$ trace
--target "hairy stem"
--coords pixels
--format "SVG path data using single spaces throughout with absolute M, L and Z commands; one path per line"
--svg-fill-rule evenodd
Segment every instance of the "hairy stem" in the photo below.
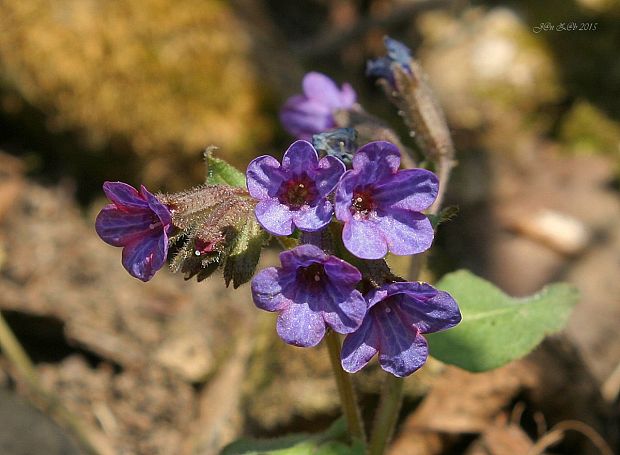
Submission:
M 371 438 L 369 446 L 368 455 L 382 455 L 394 431 L 402 403 L 404 378 L 396 377 L 390 374 L 387 374 L 383 387 L 380 404 L 376 414 Z
M 30 392 L 36 399 L 45 412 L 49 413 L 60 425 L 70 430 L 84 449 L 86 453 L 94 455 L 111 455 L 115 453 L 96 430 L 90 428 L 65 408 L 59 401 L 57 397 L 42 388 L 36 370 L 27 354 L 0 313 L 0 348 L 17 373 L 18 378 L 22 380 Z
M 358 439 L 365 442 L 365 432 L 355 393 L 350 375 L 341 368 L 340 357 L 341 344 L 339 336 L 334 331 L 329 331 L 325 338 L 329 353 L 332 369 L 335 377 L 343 411 L 347 424 L 348 432 L 351 439 Z

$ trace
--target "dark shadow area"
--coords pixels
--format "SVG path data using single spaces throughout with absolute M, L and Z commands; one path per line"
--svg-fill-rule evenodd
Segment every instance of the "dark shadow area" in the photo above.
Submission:
M 453 170 L 453 176 L 444 207 L 455 206 L 459 210 L 453 218 L 441 224 L 434 242 L 433 250 L 429 259 L 431 267 L 438 277 L 457 269 L 466 268 L 478 275 L 485 276 L 488 269 L 488 247 L 490 228 L 495 223 L 491 210 L 491 203 L 488 197 L 492 183 L 493 176 L 489 166 L 487 152 L 466 144 L 466 138 L 460 149 L 457 141 L 456 146 L 459 151 L 459 165 Z
M 94 368 L 104 360 L 90 351 L 69 344 L 64 334 L 64 323 L 59 319 L 48 316 L 39 316 L 13 311 L 3 311 L 4 318 L 34 363 L 53 363 L 60 362 L 71 355 L 79 354 Z M 119 365 L 114 365 L 116 372 L 120 370 Z
M 25 160 L 29 177 L 43 184 L 49 185 L 61 183 L 72 186 L 77 201 L 84 205 L 89 203 L 93 198 L 101 196 L 101 183 L 106 180 L 118 180 L 134 182 L 139 174 L 139 166 L 130 147 L 124 140 L 116 139 L 98 150 L 87 144 L 77 131 L 50 131 L 47 123 L 49 119 L 44 112 L 20 102 L 20 108 L 14 112 L 0 111 L 0 148 Z

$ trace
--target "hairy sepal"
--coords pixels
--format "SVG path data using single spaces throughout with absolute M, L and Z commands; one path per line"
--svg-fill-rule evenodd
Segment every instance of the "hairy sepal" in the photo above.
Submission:
M 259 260 L 261 251 L 268 239 L 268 235 L 261 227 L 254 217 L 250 216 L 230 243 L 230 247 L 228 253 L 224 256 L 223 268 L 224 278 L 227 288 L 232 281 L 233 288 L 236 288 L 250 280 L 253 275 Z
M 235 288 L 246 282 L 252 277 L 267 235 L 258 224 L 254 215 L 255 202 L 245 189 L 222 184 L 218 185 L 206 184 L 184 192 L 161 196 L 165 203 L 171 208 L 175 233 L 171 238 L 171 242 L 176 249 L 170 265 L 173 272 L 184 272 L 186 280 L 195 277 L 200 282 L 212 274 L 219 268 L 223 268 L 226 286 L 232 281 Z

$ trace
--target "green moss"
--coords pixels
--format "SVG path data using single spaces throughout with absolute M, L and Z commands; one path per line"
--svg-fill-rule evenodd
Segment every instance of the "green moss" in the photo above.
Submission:
M 578 101 L 565 116 L 560 127 L 560 140 L 570 151 L 580 153 L 598 153 L 611 155 L 620 158 L 620 124 L 609 118 L 605 113 L 586 101 Z
M 3 87 L 0 96 L 10 91 L 46 116 L 46 126 L 52 133 L 79 132 L 83 138 L 85 152 L 98 153 L 110 150 L 119 140 L 130 145 L 129 150 L 139 159 L 146 183 L 159 184 L 164 181 L 173 188 L 180 169 L 200 161 L 201 150 L 212 143 L 221 147 L 223 157 L 239 166 L 255 155 L 254 150 L 269 141 L 272 126 L 264 113 L 262 88 L 251 62 L 251 40 L 226 2 L 214 0 L 191 0 L 183 2 L 168 0 L 146 0 L 142 2 L 62 0 L 51 2 L 43 0 L 9 0 L 0 3 L 0 28 L 4 32 L 0 44 L 0 78 Z M 199 181 L 202 168 L 194 165 L 198 170 L 192 177 Z

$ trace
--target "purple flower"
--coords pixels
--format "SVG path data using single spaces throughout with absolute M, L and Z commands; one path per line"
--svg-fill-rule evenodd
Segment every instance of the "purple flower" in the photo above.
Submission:
M 287 343 L 297 346 L 307 347 L 317 345 L 323 337 L 327 326 L 339 333 L 351 333 L 359 327 L 366 313 L 366 303 L 360 292 L 354 289 L 361 279 L 361 274 L 355 267 L 336 257 L 329 255 L 314 245 L 302 245 L 290 250 L 280 253 L 282 268 L 271 267 L 263 270 L 255 276 L 251 284 L 253 299 L 256 306 L 267 311 L 278 312 L 277 331 L 280 337 Z
M 333 205 L 326 198 L 333 190 L 345 170 L 344 164 L 335 157 L 327 156 L 319 160 L 317 152 L 309 142 L 296 140 L 286 151 L 282 160 L 282 165 L 274 158 L 267 155 L 256 158 L 249 164 L 246 174 L 249 194 L 260 201 L 255 208 L 255 214 L 260 224 L 273 235 L 286 236 L 292 233 L 295 226 L 301 230 L 310 232 L 319 230 L 330 222 L 333 212 Z
M 342 349 L 341 358 L 343 369 L 351 373 L 357 372 L 366 365 L 375 354 L 379 353 L 379 363 L 384 370 L 400 377 L 407 376 L 421 367 L 426 361 L 428 354 L 428 345 L 422 334 L 435 332 L 451 328 L 460 322 L 461 316 L 457 303 L 447 292 L 438 290 L 426 283 L 408 282 L 400 282 L 385 285 L 367 294 L 368 312 L 360 328 L 345 338 Z
M 281 110 L 280 119 L 285 129 L 291 134 L 301 139 L 310 140 L 313 134 L 319 133 L 335 127 L 333 113 L 338 110 L 346 110 L 351 108 L 356 100 L 356 93 L 348 83 L 343 84 L 342 89 L 338 89 L 337 85 L 329 78 L 321 73 L 312 72 L 305 75 L 303 82 L 303 95 L 295 95 L 287 100 Z
M 123 247 L 122 258 L 122 264 L 131 275 L 143 281 L 148 281 L 165 264 L 168 248 L 168 232 L 171 227 L 171 214 L 167 206 L 162 203 L 142 185 L 140 192 L 124 182 L 104 182 L 103 189 L 106 195 L 112 203 L 103 208 L 98 215 L 96 221 L 96 230 L 98 234 L 106 243 L 115 246 Z
M 395 84 L 392 66 L 393 64 L 397 64 L 411 75 L 411 53 L 409 48 L 402 43 L 386 36 L 383 41 L 387 51 L 387 56 L 381 57 L 367 62 L 366 72 L 367 76 L 386 79 L 393 87 Z
M 352 160 L 353 169 L 345 172 L 336 189 L 335 204 L 336 217 L 344 223 L 342 238 L 347 249 L 360 258 L 371 259 L 380 259 L 389 251 L 397 255 L 407 255 L 419 253 L 429 248 L 435 235 L 427 217 L 420 212 L 431 206 L 437 196 L 438 186 L 438 179 L 432 172 L 421 169 L 398 170 L 400 162 L 400 153 L 394 144 L 380 141 L 367 144 L 357 151 Z

